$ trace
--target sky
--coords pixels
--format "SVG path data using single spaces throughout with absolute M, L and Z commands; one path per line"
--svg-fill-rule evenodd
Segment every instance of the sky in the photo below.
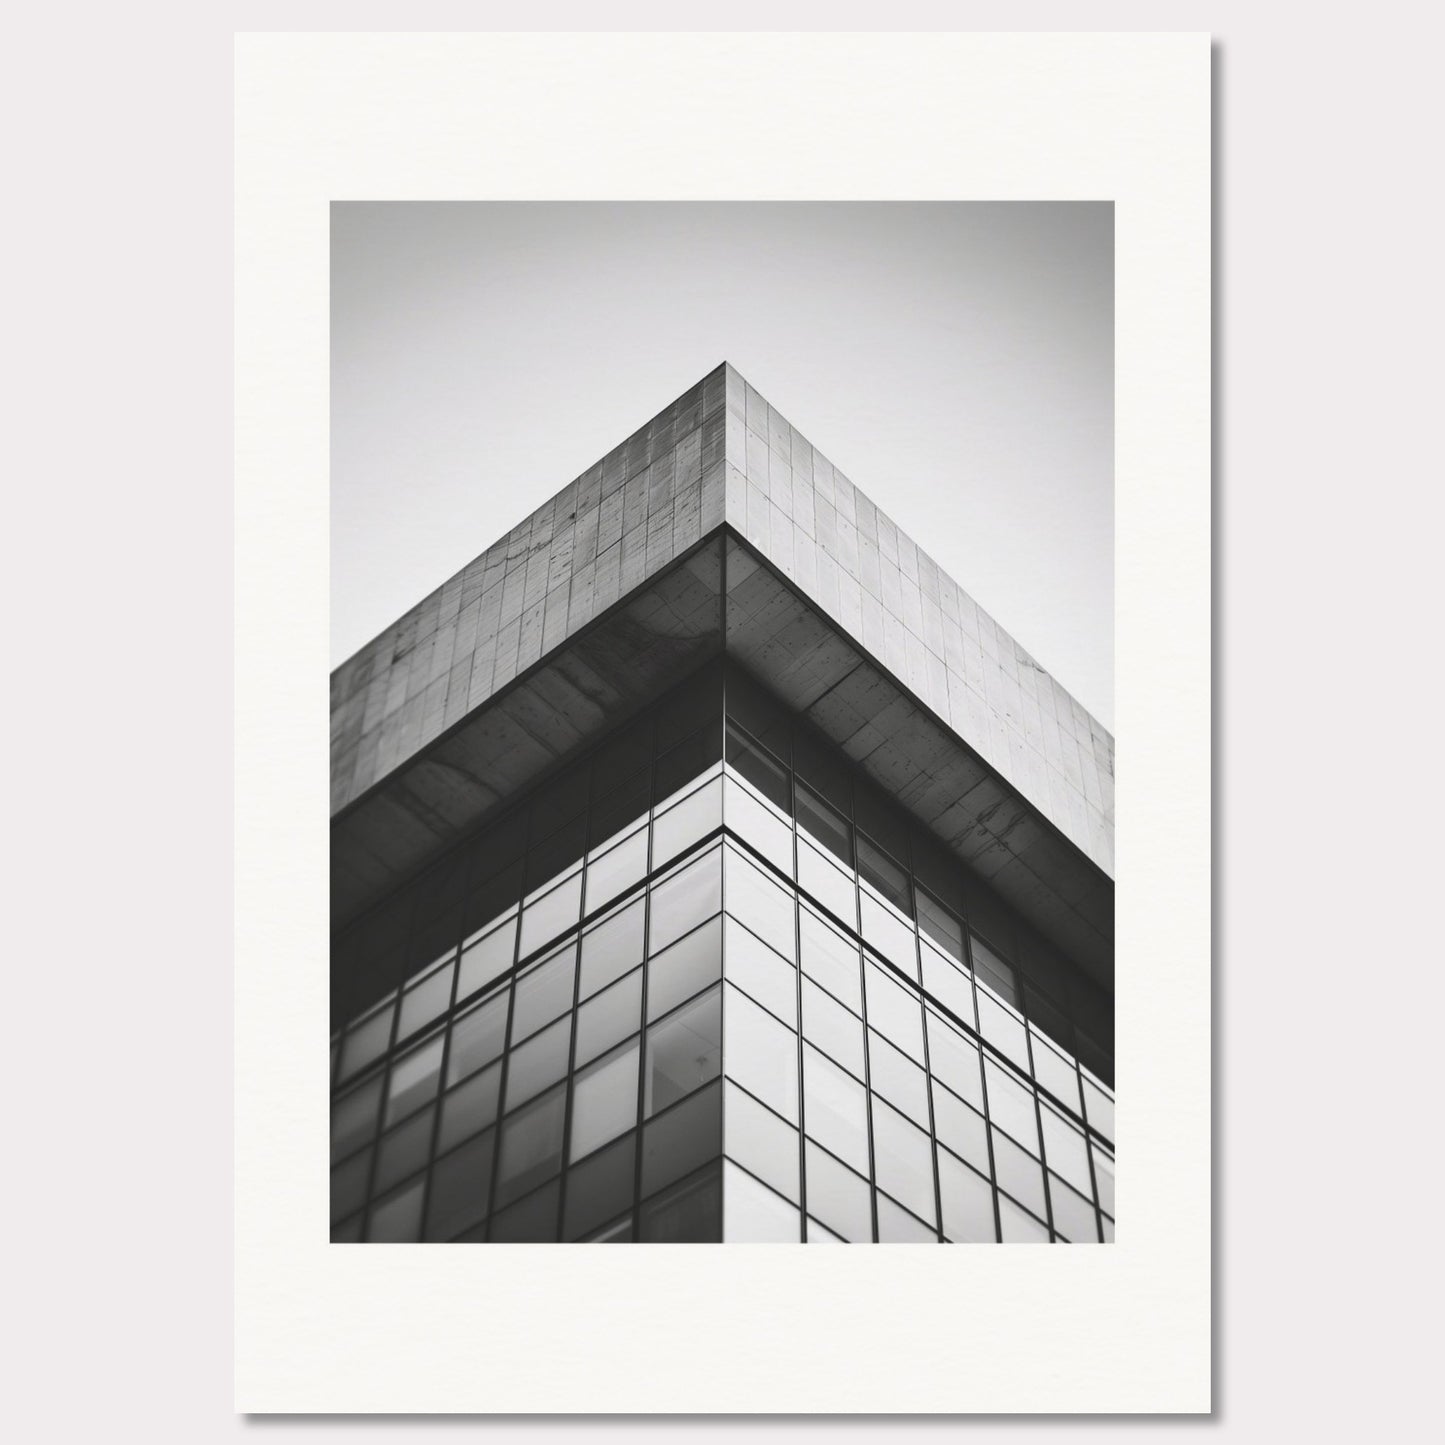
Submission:
M 1113 214 L 1109 203 L 707 203 L 355 202 L 332 206 L 331 527 L 332 666 L 338 665 L 722 361 L 732 364 L 1107 727 L 1113 727 Z

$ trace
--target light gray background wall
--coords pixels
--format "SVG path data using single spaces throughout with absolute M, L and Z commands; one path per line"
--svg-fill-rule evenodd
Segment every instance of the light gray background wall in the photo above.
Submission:
M 333 665 L 345 660 L 724 359 L 730 361 L 908 532 L 1102 724 L 1112 726 L 1112 208 L 1106 204 L 418 204 L 348 203 L 333 207 L 332 533 Z

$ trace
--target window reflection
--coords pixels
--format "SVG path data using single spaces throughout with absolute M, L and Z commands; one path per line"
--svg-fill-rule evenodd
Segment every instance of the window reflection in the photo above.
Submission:
M 809 1212 L 841 1238 L 850 1242 L 871 1242 L 873 1238 L 872 1193 L 866 1181 L 816 1145 L 810 1142 L 805 1145 L 806 1186 Z
M 943 1215 L 943 1229 L 947 1238 L 955 1242 L 997 1242 L 997 1232 L 994 1215 L 993 1191 L 987 1179 L 944 1150 L 938 1152 L 939 1185 Z
M 721 974 L 723 962 L 721 919 L 716 917 L 667 947 L 650 960 L 647 972 L 648 1003 L 647 1012 L 649 1021 L 654 1020 L 716 981 Z
M 780 956 L 732 917 L 728 917 L 723 955 L 727 979 L 791 1027 L 797 1027 L 797 972 L 794 966 Z
M 648 1030 L 646 1069 L 644 1085 L 644 1117 L 651 1117 L 717 1076 L 720 1068 L 721 1002 L 719 990 L 715 988 L 707 994 L 675 1011 Z
M 649 948 L 656 953 L 721 909 L 720 851 L 714 848 L 700 858 L 653 887 L 650 900 Z
M 640 1237 L 645 1243 L 712 1243 L 721 1241 L 722 1233 L 720 1168 L 715 1166 L 644 1203 L 640 1217 Z
M 764 876 L 760 870 L 730 847 L 725 850 L 725 886 L 728 912 L 748 925 L 749 929 L 790 962 L 796 959 L 794 896 Z
M 799 1199 L 799 1145 L 797 1131 L 730 1081 L 724 1093 L 724 1152 L 785 1197 L 797 1203 Z
M 497 1203 L 499 1207 L 523 1194 L 558 1170 L 561 1164 L 566 1093 L 563 1085 L 535 1100 L 504 1121 L 501 1131 L 496 1187 Z
M 637 1105 L 639 1044 L 634 1040 L 581 1071 L 574 1086 L 569 1157 L 578 1160 L 633 1127 L 636 1121 Z
M 861 962 L 859 948 L 808 908 L 799 908 L 802 969 L 834 997 L 856 1013 L 862 1012 Z
M 645 901 L 639 898 L 615 912 L 582 935 L 579 996 L 584 1001 L 642 963 L 644 951 Z
M 458 999 L 464 999 L 493 981 L 510 969 L 515 961 L 516 919 L 512 918 L 465 949 L 461 957 L 457 993 Z
M 572 1007 L 575 981 L 577 949 L 574 942 L 553 956 L 520 974 L 515 985 L 511 1036 L 513 1043 L 525 1039 Z
M 439 1080 L 443 1039 L 438 1033 L 432 1039 L 398 1058 L 393 1065 L 389 1079 L 385 1121 L 388 1126 L 435 1097 Z
M 799 1243 L 801 1239 L 801 1221 L 797 1207 L 733 1163 L 725 1161 L 723 1181 L 723 1237 L 726 1242 L 755 1243 Z
M 798 1081 L 797 1038 L 788 1028 L 734 988 L 725 985 L 725 1030 L 728 1043 L 726 1064 L 728 1075 L 794 1125 L 798 1123 Z
M 811 1046 L 804 1046 L 804 1108 L 807 1133 L 835 1155 L 863 1174 L 869 1173 L 869 1148 L 866 1092 L 864 1086 Z
M 875 1095 L 871 1099 L 874 1145 L 875 1175 L 878 1185 L 921 1217 L 931 1222 L 934 1218 L 932 1151 L 927 1134 Z

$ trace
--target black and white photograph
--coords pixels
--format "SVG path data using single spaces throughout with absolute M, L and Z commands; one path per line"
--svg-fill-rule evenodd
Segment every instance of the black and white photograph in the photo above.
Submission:
M 1111 1243 L 1115 1240 L 1113 571 L 1114 209 L 1109 201 L 870 203 L 336 202 L 331 209 L 331 516 L 332 520 L 330 1238 L 334 1243 Z

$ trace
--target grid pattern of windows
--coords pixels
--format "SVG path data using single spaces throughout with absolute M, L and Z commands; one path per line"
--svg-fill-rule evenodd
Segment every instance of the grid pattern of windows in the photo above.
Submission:
M 711 667 L 553 783 L 434 874 L 469 879 L 460 907 L 443 910 L 451 939 L 423 968 L 410 968 L 417 941 L 437 938 L 435 876 L 411 886 L 412 926 L 401 950 L 408 976 L 367 1008 L 346 1010 L 332 1045 L 332 1238 L 341 1241 L 1094 1241 L 1113 1238 L 1112 1091 L 1024 1012 L 1032 995 L 1003 951 L 972 931 L 969 915 L 922 879 L 908 827 L 733 677 Z

